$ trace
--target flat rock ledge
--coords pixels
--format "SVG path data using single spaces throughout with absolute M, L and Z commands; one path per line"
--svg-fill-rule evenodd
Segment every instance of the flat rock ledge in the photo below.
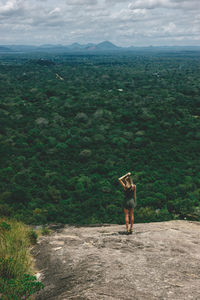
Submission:
M 135 224 L 133 235 L 125 235 L 125 225 L 100 225 L 96 227 L 90 226 L 72 226 L 66 225 L 62 228 L 56 229 L 48 236 L 41 236 L 38 243 L 31 251 L 35 259 L 35 264 L 38 271 L 37 276 L 43 283 L 45 288 L 36 295 L 35 300 L 59 300 L 80 299 L 97 300 L 101 299 L 118 300 L 135 300 L 139 299 L 146 300 L 163 299 L 177 300 L 190 299 L 195 300 L 200 299 L 200 223 L 187 221 L 171 221 L 157 223 Z

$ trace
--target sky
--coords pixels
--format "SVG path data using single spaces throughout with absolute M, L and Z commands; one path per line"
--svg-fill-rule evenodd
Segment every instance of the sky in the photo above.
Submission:
M 98 43 L 107 40 L 119 46 L 153 46 L 196 45 L 200 46 L 200 0 L 0 0 L 0 45 L 21 44 L 33 45 L 50 44 L 60 44 L 67 45 L 77 42 L 81 44 L 94 43 Z

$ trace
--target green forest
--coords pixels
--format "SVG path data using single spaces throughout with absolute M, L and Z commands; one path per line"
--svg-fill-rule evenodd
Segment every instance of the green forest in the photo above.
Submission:
M 127 53 L 83 54 L 57 53 L 50 54 L 38 53 L 0 54 L 0 212 L 0 216 L 11 217 L 29 224 L 63 223 L 68 224 L 125 223 L 122 206 L 124 192 L 118 181 L 119 177 L 130 171 L 137 188 L 137 207 L 135 211 L 135 222 L 160 221 L 178 219 L 200 220 L 200 171 L 199 167 L 200 129 L 200 51 L 148 52 L 136 51 Z

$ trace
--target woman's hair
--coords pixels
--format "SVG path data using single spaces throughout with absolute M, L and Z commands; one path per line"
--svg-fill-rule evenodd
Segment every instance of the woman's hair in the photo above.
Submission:
M 133 183 L 132 178 L 129 176 L 128 175 L 125 179 L 125 183 L 127 180 L 131 186 Z

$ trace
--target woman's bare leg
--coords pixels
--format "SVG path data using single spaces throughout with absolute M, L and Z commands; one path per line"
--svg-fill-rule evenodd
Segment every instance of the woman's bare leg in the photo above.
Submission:
M 133 229 L 134 219 L 134 208 L 133 208 L 131 209 L 130 210 L 130 218 L 131 224 L 130 229 L 132 230 Z
M 126 228 L 126 229 L 128 233 L 129 225 L 129 213 L 128 209 L 125 209 L 124 207 L 125 220 Z

